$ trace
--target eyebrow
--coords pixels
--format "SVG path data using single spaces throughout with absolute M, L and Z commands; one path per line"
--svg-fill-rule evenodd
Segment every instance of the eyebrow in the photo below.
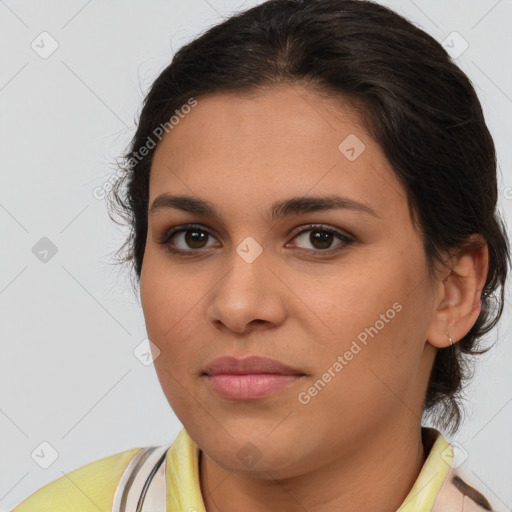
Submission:
M 380 216 L 368 205 L 352 199 L 336 195 L 329 195 L 327 196 L 300 196 L 291 198 L 273 203 L 270 209 L 269 216 L 271 220 L 278 220 L 293 215 L 337 209 L 346 209 L 371 215 L 380 218 Z M 220 218 L 221 216 L 213 204 L 205 200 L 195 198 L 191 196 L 179 195 L 162 194 L 156 197 L 149 209 L 149 213 L 154 213 L 160 210 L 169 208 L 181 210 L 191 213 Z

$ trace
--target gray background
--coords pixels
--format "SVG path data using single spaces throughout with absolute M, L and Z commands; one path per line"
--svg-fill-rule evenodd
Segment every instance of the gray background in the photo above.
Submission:
M 124 450 L 152 444 L 170 444 L 182 428 L 162 393 L 152 365 L 146 366 L 133 354 L 143 352 L 146 334 L 138 297 L 131 290 L 128 275 L 111 263 L 114 250 L 121 245 L 125 232 L 110 221 L 104 201 L 95 197 L 115 170 L 112 162 L 122 153 L 135 128 L 135 120 L 149 85 L 169 62 L 174 51 L 197 34 L 233 12 L 262 2 L 211 0 L 45 2 L 0 0 L 0 45 L 3 54 L 0 69 L 0 137 L 2 144 L 0 203 L 0 341 L 0 512 L 7 511 L 45 484 L 82 465 Z M 455 60 L 476 86 L 499 156 L 500 207 L 508 225 L 512 210 L 512 181 L 511 164 L 512 74 L 510 65 L 512 0 L 395 0 L 382 2 L 409 18 L 438 40 L 452 41 L 453 50 L 467 49 Z M 511 308 L 508 299 L 501 323 L 486 338 L 497 343 L 489 354 L 482 356 L 472 385 L 468 389 L 468 419 L 453 440 L 461 466 L 473 484 L 487 495 L 497 510 L 512 510 L 512 430 L 512 346 L 509 341 Z M 52 451 L 44 442 L 54 447 L 59 457 L 46 469 L 40 466 L 50 463 Z M 59 46 L 50 56 L 43 54 L 51 50 L 55 40 Z

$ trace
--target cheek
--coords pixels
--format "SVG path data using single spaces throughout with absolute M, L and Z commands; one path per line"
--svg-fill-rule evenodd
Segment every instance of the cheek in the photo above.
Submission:
M 356 275 L 345 275 L 338 285 L 332 283 L 327 287 L 319 288 L 311 301 L 322 320 L 329 328 L 330 333 L 323 337 L 324 347 L 318 353 L 319 361 L 327 370 L 339 356 L 343 357 L 343 365 L 353 369 L 343 373 L 361 384 L 369 379 L 376 380 L 369 369 L 400 387 L 405 386 L 415 372 L 423 351 L 425 327 L 423 317 L 425 313 L 420 306 L 425 305 L 424 288 L 420 285 L 411 294 L 411 283 L 420 278 L 406 268 L 384 268 L 380 265 L 373 267 L 367 266 L 364 271 Z
M 140 285 L 141 301 L 148 329 L 161 334 L 162 330 L 169 330 L 183 314 L 191 287 L 189 282 L 187 290 L 183 289 L 184 285 L 182 275 L 178 270 L 167 262 L 162 250 L 154 249 L 151 245 L 146 247 L 146 251 L 141 271 Z
M 340 273 L 338 278 L 327 281 L 321 285 L 314 282 L 304 295 L 308 298 L 307 302 L 312 305 L 312 309 L 329 329 L 332 336 L 327 337 L 342 342 L 349 342 L 353 339 L 358 339 L 364 343 L 365 339 L 372 339 L 372 334 L 376 337 L 381 337 L 388 330 L 390 325 L 399 321 L 400 314 L 397 310 L 401 309 L 400 304 L 396 304 L 401 295 L 401 286 L 399 277 L 378 267 L 371 268 L 367 266 L 358 272 Z
M 148 337 L 158 348 L 159 354 L 154 360 L 154 366 L 163 391 L 171 407 L 180 418 L 188 416 L 196 406 L 195 401 L 190 399 L 190 395 L 193 391 L 194 376 L 197 369 L 193 359 L 198 350 L 193 341 L 199 339 L 194 327 L 194 305 L 198 305 L 198 300 L 191 291 L 193 287 L 183 291 L 184 278 L 156 258 L 150 252 L 144 260 L 140 282 L 140 293 Z M 183 387 L 189 388 L 189 393 L 183 393 Z M 191 283 L 187 277 L 187 284 Z
M 187 328 L 187 323 L 191 322 L 194 306 L 197 302 L 194 294 L 189 292 L 194 289 L 187 278 L 187 289 L 184 289 L 183 275 L 181 276 L 157 257 L 149 250 L 144 260 L 141 273 L 140 288 L 141 302 L 149 339 L 157 345 L 161 351 L 161 357 L 157 359 L 165 361 L 175 346 L 183 346 L 184 342 L 181 337 L 183 333 L 190 332 Z M 180 344 L 173 343 L 173 339 L 180 339 Z M 176 354 L 171 358 L 176 362 Z

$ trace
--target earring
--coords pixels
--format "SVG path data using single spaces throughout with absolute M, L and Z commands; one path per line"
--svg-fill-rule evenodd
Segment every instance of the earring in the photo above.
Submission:
M 449 339 L 451 345 L 453 346 L 453 342 L 451 337 L 447 331 L 446 333 Z

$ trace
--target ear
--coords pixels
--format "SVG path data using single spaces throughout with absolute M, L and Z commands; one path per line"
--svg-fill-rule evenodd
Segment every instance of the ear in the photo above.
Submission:
M 488 247 L 484 238 L 479 234 L 473 234 L 467 239 L 470 243 L 474 244 L 460 250 L 457 255 L 450 258 L 451 262 L 440 278 L 436 289 L 440 290 L 435 300 L 437 307 L 427 333 L 427 341 L 436 348 L 444 348 L 450 346 L 450 336 L 454 344 L 466 335 L 476 321 L 481 311 L 481 296 L 488 272 Z

